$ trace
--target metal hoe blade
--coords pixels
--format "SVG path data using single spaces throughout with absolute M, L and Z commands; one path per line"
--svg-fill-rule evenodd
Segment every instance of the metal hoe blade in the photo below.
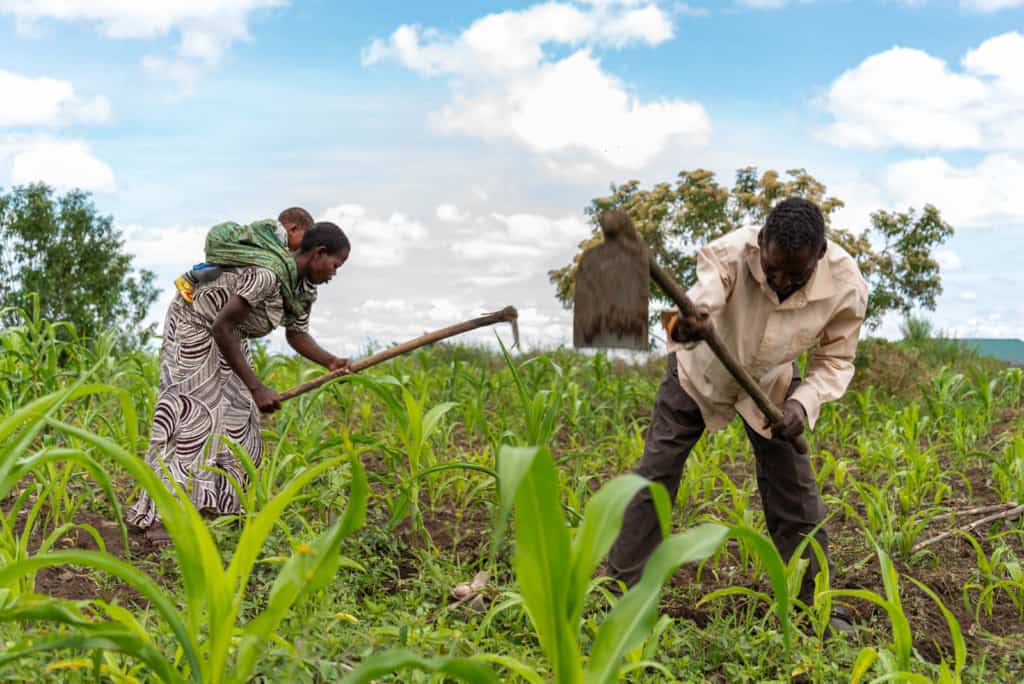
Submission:
M 574 347 L 618 348 L 644 350 L 649 349 L 648 323 L 648 305 L 650 274 L 648 255 L 638 239 L 631 222 L 619 220 L 619 212 L 605 212 L 600 219 L 606 236 L 624 237 L 628 239 L 608 239 L 587 251 L 581 256 L 576 275 L 574 313 Z

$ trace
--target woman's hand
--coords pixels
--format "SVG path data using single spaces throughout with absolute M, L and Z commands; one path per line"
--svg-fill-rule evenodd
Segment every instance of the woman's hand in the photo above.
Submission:
M 346 374 L 351 373 L 351 364 L 350 359 L 332 356 L 326 367 L 331 371 L 342 371 Z
M 261 412 L 271 414 L 281 408 L 281 398 L 279 393 L 261 384 L 259 384 L 250 390 L 254 401 Z

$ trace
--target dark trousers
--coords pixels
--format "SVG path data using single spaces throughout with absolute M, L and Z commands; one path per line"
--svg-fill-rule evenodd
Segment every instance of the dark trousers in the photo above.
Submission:
M 788 560 L 804 538 L 824 518 L 825 510 L 808 456 L 799 454 L 787 440 L 764 438 L 743 422 L 756 458 L 756 474 L 768 531 L 782 557 Z M 656 395 L 651 424 L 648 429 L 642 459 L 634 472 L 667 488 L 670 500 L 674 503 L 687 457 L 705 430 L 705 424 L 697 405 L 679 384 L 675 354 L 670 354 L 667 371 Z M 649 491 L 644 488 L 627 507 L 622 528 L 609 556 L 609 575 L 631 586 L 639 580 L 645 563 L 662 539 L 660 529 Z M 800 599 L 808 603 L 813 599 L 814 579 L 820 567 L 809 545 L 804 554 L 810 561 L 800 592 Z M 814 536 L 828 554 L 828 536 L 823 526 Z M 801 380 L 796 376 L 787 393 L 792 393 Z

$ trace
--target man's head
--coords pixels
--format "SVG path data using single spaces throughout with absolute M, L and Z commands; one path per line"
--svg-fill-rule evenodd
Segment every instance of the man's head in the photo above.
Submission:
M 330 222 L 318 222 L 305 232 L 295 261 L 301 274 L 317 285 L 328 282 L 349 257 L 351 248 L 348 238 L 338 226 Z
M 800 289 L 810 281 L 819 261 L 825 254 L 827 248 L 824 217 L 817 205 L 804 198 L 787 198 L 774 207 L 758 236 L 762 268 L 769 286 L 782 301 Z
M 287 236 L 289 249 L 294 251 L 300 248 L 305 232 L 313 226 L 314 222 L 312 216 L 305 209 L 298 207 L 291 207 L 281 212 L 278 217 L 278 221 L 284 228 Z

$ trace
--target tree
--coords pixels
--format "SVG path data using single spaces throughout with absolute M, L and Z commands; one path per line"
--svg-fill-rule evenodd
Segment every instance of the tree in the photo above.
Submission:
M 845 205 L 840 199 L 828 196 L 826 186 L 802 169 L 788 170 L 784 177 L 771 169 L 759 176 L 756 167 L 739 168 L 732 189 L 719 184 L 713 172 L 701 169 L 680 172 L 674 185 L 664 181 L 644 191 L 635 180 L 611 187 L 611 196 L 595 198 L 586 210 L 594 227 L 591 236 L 582 242 L 572 262 L 547 274 L 556 288 L 556 296 L 567 309 L 573 306 L 576 269 L 583 250 L 601 241 L 597 218 L 603 210 L 619 207 L 627 209 L 640 234 L 660 263 L 685 285 L 696 280 L 696 251 L 700 246 L 728 232 L 747 225 L 762 225 L 776 203 L 789 196 L 799 196 L 818 203 L 825 217 L 828 236 L 852 255 L 871 288 L 865 325 L 873 330 L 886 312 L 897 311 L 907 314 L 917 307 L 933 309 L 942 289 L 938 263 L 931 256 L 932 250 L 951 236 L 954 228 L 943 220 L 938 209 L 928 204 L 921 212 L 909 208 L 906 212 L 877 211 L 871 215 L 871 224 L 858 233 L 831 225 L 834 212 Z M 652 283 L 651 300 L 669 305 Z
M 88 193 L 77 190 L 58 196 L 44 183 L 13 188 L 9 193 L 0 192 L 0 307 L 24 307 L 26 293 L 35 292 L 40 296 L 43 316 L 51 320 L 72 322 L 79 334 L 91 337 L 102 331 L 119 330 L 126 343 L 136 343 L 153 332 L 153 326 L 143 330 L 139 326 L 157 295 L 152 271 L 133 271 L 131 256 L 124 253 L 120 233 L 113 228 L 111 217 L 99 215 Z M 16 322 L 11 314 L 5 314 L 0 323 L 10 326 Z

